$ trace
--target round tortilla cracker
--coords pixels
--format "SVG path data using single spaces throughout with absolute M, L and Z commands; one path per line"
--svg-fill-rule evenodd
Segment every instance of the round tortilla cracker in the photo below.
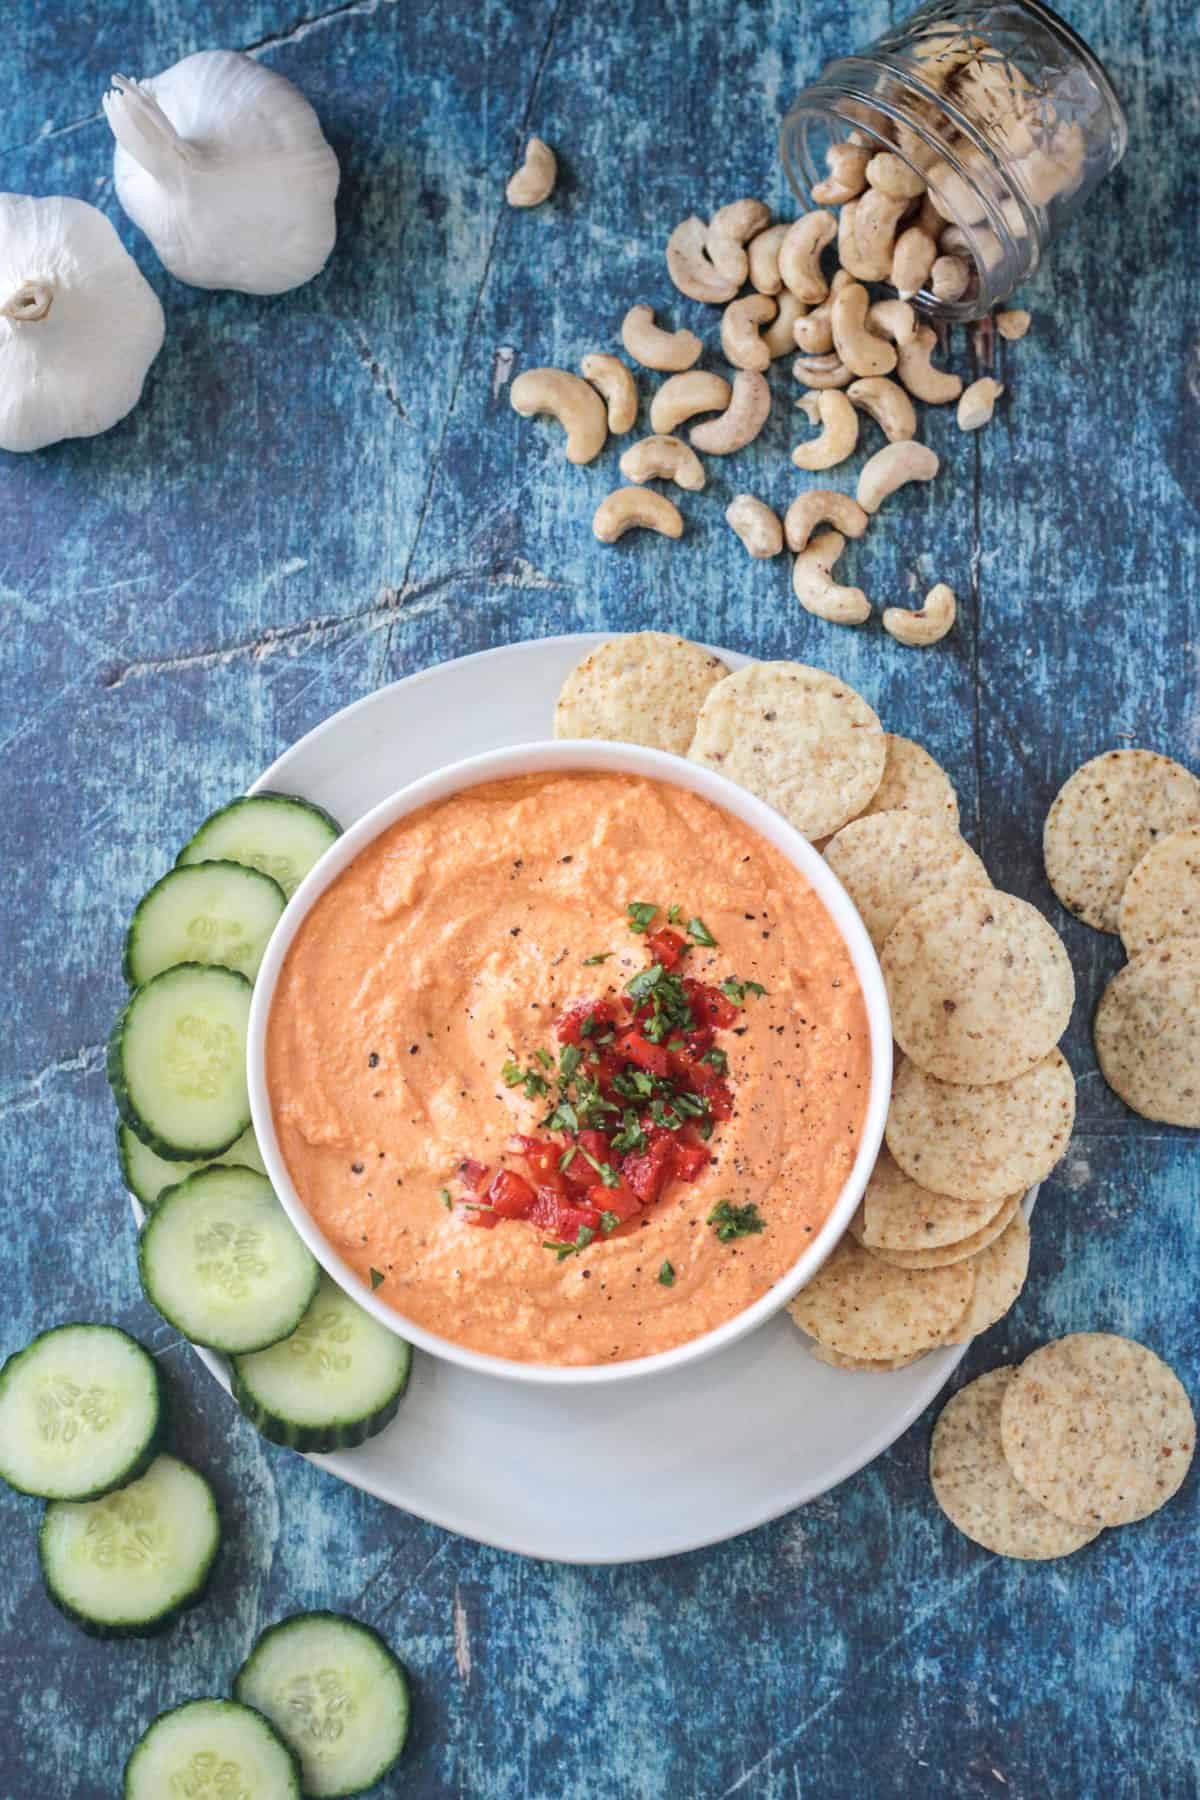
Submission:
M 853 688 L 826 672 L 793 662 L 754 663 L 721 681 L 705 697 L 688 757 L 721 772 L 773 806 L 810 840 L 834 833 L 865 806 L 880 784 L 886 756 L 884 733 L 877 716 Z
M 882 811 L 905 810 L 928 816 L 958 832 L 960 822 L 959 803 L 954 787 L 944 770 L 922 746 L 903 736 L 886 733 L 886 756 L 883 778 L 875 794 L 859 816 L 865 818 Z
M 897 1074 L 886 1129 L 887 1146 L 903 1171 L 925 1188 L 969 1199 L 1001 1201 L 1014 1193 L 1022 1193 L 1049 1174 L 1067 1150 L 1075 1115 L 1075 1081 L 1065 1058 L 1057 1049 L 1032 1069 L 1011 1082 L 975 1087 L 942 1083 L 906 1060 Z
M 974 1272 L 968 1261 L 943 1270 L 913 1271 L 890 1268 L 848 1237 L 842 1239 L 822 1268 L 787 1307 L 795 1322 L 827 1349 L 864 1361 L 882 1361 L 915 1354 L 942 1342 L 965 1313 L 973 1292 Z
M 1200 780 L 1169 757 L 1143 749 L 1124 749 L 1105 753 L 1088 761 L 1069 778 L 1052 803 L 1044 826 L 1043 847 L 1047 878 L 1062 904 L 1086 923 L 1109 933 L 1117 933 L 1121 896 L 1130 873 L 1155 842 L 1186 827 L 1200 823 Z
M 815 1340 L 810 1340 L 805 1346 L 808 1353 L 820 1362 L 829 1366 L 849 1371 L 864 1372 L 890 1372 L 907 1367 L 921 1360 L 926 1353 L 920 1352 L 896 1358 L 874 1360 L 851 1357 L 829 1349 Z
M 555 737 L 615 740 L 686 754 L 705 695 L 729 673 L 725 665 L 704 648 L 679 637 L 648 630 L 611 639 L 586 654 L 567 676 L 556 703 L 554 730 Z
M 1016 896 L 977 888 L 933 894 L 908 910 L 887 938 L 880 959 L 890 998 L 894 1036 L 908 1059 L 945 1082 L 980 1085 L 1013 1079 L 1045 1058 L 1066 1030 L 1074 1000 L 1074 977 L 1069 958 L 1058 935 L 1036 908 Z
M 1006 1198 L 986 1224 L 961 1241 L 936 1248 L 905 1251 L 894 1251 L 886 1249 L 872 1249 L 871 1253 L 894 1267 L 908 1269 L 931 1269 L 945 1267 L 974 1258 L 1005 1231 L 1019 1210 L 1021 1195 L 1014 1194 Z
M 935 1498 L 948 1519 L 971 1540 L 1000 1555 L 1025 1560 L 1044 1560 L 1068 1554 L 1096 1538 L 1099 1529 L 1069 1524 L 1038 1504 L 1015 1480 L 1003 1453 L 1000 1425 L 1003 1402 L 1018 1371 L 1008 1366 L 980 1376 L 949 1399 L 934 1427 L 930 1450 L 930 1477 Z
M 923 899 L 940 893 L 991 886 L 985 866 L 968 844 L 948 826 L 911 811 L 895 810 L 853 819 L 836 834 L 825 853 L 825 859 L 845 887 L 860 914 L 877 952 L 903 915 Z
M 1035 1499 L 1058 1517 L 1087 1528 L 1127 1524 L 1157 1511 L 1178 1490 L 1190 1466 L 1195 1444 L 1195 1421 L 1189 1397 L 1172 1369 L 1149 1349 L 1121 1335 L 1079 1332 L 1048 1343 L 1025 1360 L 1004 1396 L 999 1424 L 1004 1453 L 1015 1478 Z
M 960 1243 L 992 1219 L 1004 1203 L 1004 1199 L 970 1200 L 931 1192 L 915 1183 L 900 1169 L 885 1145 L 880 1153 L 866 1188 L 862 1203 L 849 1228 L 865 1248 L 912 1252 Z
M 952 1342 L 967 1343 L 1005 1317 L 1019 1296 L 1027 1277 L 1030 1253 L 1030 1230 L 1024 1214 L 1018 1207 L 1004 1231 L 974 1257 L 976 1281 L 972 1299 L 963 1318 L 955 1328 Z
M 1118 926 L 1124 947 L 1130 956 L 1171 939 L 1200 937 L 1200 826 L 1190 827 L 1159 840 L 1138 862 L 1125 884 L 1119 907 Z
M 1100 1068 L 1108 1084 L 1130 1108 L 1148 1119 L 1183 1126 L 1200 1127 L 1200 937 L 1175 940 L 1137 954 L 1112 979 L 1100 1000 L 1094 1020 L 1094 1038 Z

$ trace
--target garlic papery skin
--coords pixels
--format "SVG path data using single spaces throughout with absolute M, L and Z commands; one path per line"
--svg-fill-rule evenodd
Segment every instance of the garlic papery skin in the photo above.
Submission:
M 264 295 L 282 293 L 307 282 L 324 267 L 336 239 L 335 203 L 340 167 L 309 101 L 288 79 L 239 52 L 201 51 L 187 57 L 158 76 L 139 82 L 117 74 L 102 104 L 117 142 L 113 169 L 117 194 L 126 212 L 147 235 L 169 273 L 189 285 Z
M 35 451 L 66 438 L 91 436 L 109 430 L 138 403 L 147 372 L 164 340 L 164 317 L 160 301 L 123 246 L 110 220 L 90 204 L 68 197 L 39 198 L 0 193 L 0 449 L 17 452 Z

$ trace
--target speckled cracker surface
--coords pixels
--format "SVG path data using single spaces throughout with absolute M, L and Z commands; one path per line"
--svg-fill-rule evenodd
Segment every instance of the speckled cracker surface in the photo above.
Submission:
M 923 1187 L 971 1199 L 1001 1199 L 1022 1192 L 1050 1173 L 1068 1147 L 1075 1111 L 1075 1081 L 1066 1060 L 1057 1049 L 1034 1068 L 1011 1082 L 975 1087 L 942 1083 L 906 1060 L 897 1072 L 886 1129 L 887 1144 L 900 1168 Z
M 857 907 L 877 952 L 904 914 L 926 897 L 973 887 L 989 888 L 991 884 L 982 861 L 952 827 L 911 811 L 895 810 L 853 819 L 835 835 L 824 855 Z
M 1128 749 L 1107 752 L 1082 765 L 1066 782 L 1051 805 L 1044 828 L 1043 847 L 1047 877 L 1063 905 L 1087 923 L 1107 932 L 1117 932 L 1122 891 L 1132 870 L 1156 841 L 1188 826 L 1200 823 L 1200 780 L 1168 757 L 1143 749 Z
M 948 1519 L 971 1540 L 998 1554 L 1025 1560 L 1044 1560 L 1068 1554 L 1094 1539 L 1099 1529 L 1068 1524 L 1040 1505 L 1016 1482 L 1003 1453 L 1000 1428 L 1002 1404 L 1018 1371 L 1002 1367 L 980 1377 L 950 1398 L 935 1424 L 930 1448 L 930 1476 L 935 1498 Z
M 852 687 L 821 670 L 792 662 L 755 663 L 724 679 L 707 694 L 688 755 L 691 759 L 716 769 L 771 804 L 810 840 L 832 834 L 864 808 L 880 784 L 886 756 L 884 733 L 875 713 Z
M 1024 1214 L 1018 1208 L 1002 1232 L 985 1248 L 978 1252 L 973 1261 L 976 1278 L 972 1299 L 963 1318 L 955 1328 L 954 1342 L 967 1342 L 1000 1321 L 1009 1311 L 1019 1296 L 1027 1277 L 1030 1251 L 1030 1229 Z
M 909 1250 L 873 1249 L 872 1253 L 897 1268 L 912 1269 L 930 1269 L 944 1267 L 974 1258 L 1002 1234 L 1017 1214 L 1022 1196 L 1015 1194 L 1005 1199 L 986 1223 L 961 1241 L 936 1248 Z
M 1102 995 L 1094 1020 L 1095 1045 L 1103 1077 L 1127 1105 L 1147 1119 L 1200 1128 L 1200 937 L 1175 940 L 1137 954 L 1115 976 Z
M 929 1250 L 958 1243 L 983 1227 L 999 1211 L 1004 1199 L 971 1200 L 932 1192 L 916 1184 L 901 1170 L 885 1146 L 881 1151 L 866 1188 L 863 1201 L 849 1228 L 865 1247 L 899 1251 Z
M 906 810 L 928 816 L 958 831 L 960 820 L 958 797 L 949 777 L 936 761 L 922 746 L 903 736 L 887 733 L 884 773 L 879 787 L 859 817 L 867 817 L 879 811 Z
M 787 1308 L 796 1323 L 822 1345 L 845 1356 L 870 1361 L 888 1360 L 918 1353 L 944 1340 L 967 1310 L 974 1286 L 974 1273 L 968 1261 L 942 1270 L 912 1271 L 890 1268 L 848 1237 L 843 1238 L 820 1271 Z
M 722 662 L 702 647 L 672 635 L 650 631 L 612 638 L 585 655 L 566 678 L 557 701 L 554 726 L 556 738 L 589 738 L 623 741 L 686 755 L 705 695 L 729 673 Z
M 919 1352 L 905 1356 L 888 1359 L 872 1360 L 847 1356 L 829 1349 L 815 1340 L 810 1340 L 805 1346 L 809 1354 L 816 1360 L 829 1366 L 848 1371 L 860 1372 L 885 1373 L 908 1367 L 921 1359 L 925 1352 Z
M 1117 923 L 1128 955 L 1177 938 L 1200 937 L 1200 826 L 1193 826 L 1158 841 L 1135 866 L 1123 889 Z
M 1015 896 L 977 888 L 936 894 L 908 909 L 886 940 L 880 959 L 890 999 L 895 1040 L 916 1065 L 945 1082 L 979 1085 L 1013 1079 L 1046 1057 L 1066 1029 L 1074 999 L 1074 978 L 1069 958 L 1056 932 L 1035 908 Z
M 1026 1359 L 1003 1397 L 1000 1426 L 1004 1454 L 1017 1481 L 1042 1505 L 1061 1518 L 1085 1527 L 1116 1526 L 1148 1516 L 1166 1503 L 1182 1484 L 1195 1450 L 1195 1421 L 1188 1395 L 1172 1370 L 1149 1349 L 1125 1337 L 1104 1333 L 1076 1333 L 1047 1344 Z

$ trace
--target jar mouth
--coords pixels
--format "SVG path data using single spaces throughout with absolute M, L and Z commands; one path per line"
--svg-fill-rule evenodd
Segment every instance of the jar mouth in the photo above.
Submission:
M 1123 106 L 1106 66 L 1086 42 L 1062 16 L 1041 0 L 1021 0 L 1024 8 L 1042 21 L 1067 42 L 1074 53 L 1093 76 L 1119 129 L 1119 140 L 1116 161 L 1123 157 L 1128 141 L 1128 126 Z
M 994 146 L 940 94 L 905 68 L 894 71 L 921 102 L 935 106 L 969 142 L 988 167 L 994 185 L 1002 186 L 1019 207 L 1020 229 L 1004 217 L 997 200 L 982 187 L 977 174 L 959 158 L 953 147 L 932 131 L 917 110 L 872 87 L 859 73 L 868 76 L 879 66 L 852 56 L 833 62 L 787 114 L 779 143 L 789 183 L 806 208 L 816 206 L 811 189 L 822 177 L 820 160 L 812 140 L 817 133 L 830 142 L 851 128 L 870 137 L 881 149 L 901 159 L 937 194 L 948 223 L 956 225 L 970 245 L 979 285 L 972 295 L 953 301 L 937 298 L 927 286 L 913 296 L 913 303 L 930 316 L 952 323 L 969 322 L 985 316 L 1037 268 L 1044 218 L 1006 176 Z M 974 194 L 984 216 L 972 219 L 950 194 L 884 132 L 872 125 L 872 116 L 911 132 L 953 176 L 964 193 Z M 980 233 L 986 228 L 995 247 L 990 250 Z

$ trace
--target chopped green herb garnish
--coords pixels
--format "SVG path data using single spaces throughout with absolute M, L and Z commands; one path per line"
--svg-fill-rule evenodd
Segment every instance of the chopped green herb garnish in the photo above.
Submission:
M 546 1050 L 540 1048 L 535 1051 L 535 1056 L 544 1068 L 549 1069 L 553 1067 L 554 1059 Z
M 577 1045 L 568 1044 L 563 1048 L 560 1064 L 560 1082 L 567 1082 L 571 1081 L 576 1073 L 582 1060 L 582 1052 Z
M 620 1186 L 620 1177 L 609 1162 L 600 1162 L 580 1146 L 580 1152 L 591 1167 L 596 1171 L 605 1187 L 614 1188 Z
M 602 964 L 609 960 L 613 953 L 607 952 L 605 953 L 597 953 L 583 959 L 583 966 L 597 966 Z
M 559 1159 L 558 1166 L 560 1170 L 565 1172 L 570 1166 L 578 1152 L 578 1146 L 572 1144 Z
M 439 1191 L 441 1201 L 446 1210 L 452 1210 L 452 1201 L 450 1193 L 448 1189 L 443 1186 Z
M 629 929 L 636 934 L 642 934 L 646 932 L 659 909 L 656 903 L 632 902 L 627 907 Z
M 502 1066 L 501 1075 L 507 1087 L 511 1088 L 523 1084 L 527 1098 L 532 1099 L 546 1095 L 549 1091 L 549 1087 L 544 1077 L 535 1069 L 522 1070 L 515 1061 L 509 1060 Z M 545 1057 L 545 1052 L 538 1051 L 537 1055 L 540 1061 Z M 551 1062 L 547 1059 L 546 1066 L 552 1066 Z
M 384 1282 L 385 1276 L 373 1266 L 369 1268 L 369 1275 L 372 1291 L 376 1289 Z
M 666 978 L 666 971 L 660 963 L 656 963 L 634 975 L 626 985 L 626 991 L 632 999 L 639 1002 L 648 998 L 656 987 Z
M 553 1110 L 542 1121 L 542 1126 L 554 1131 L 578 1132 L 579 1127 L 578 1116 L 573 1105 L 568 1100 L 560 1100 Z
M 618 1227 L 620 1220 L 616 1214 L 607 1210 L 602 1210 L 600 1217 L 600 1226 L 604 1235 L 609 1235 Z
M 726 1073 L 728 1066 L 728 1058 L 726 1052 L 714 1046 L 701 1056 L 700 1061 L 712 1067 L 719 1076 Z
M 523 1072 L 515 1061 L 509 1060 L 502 1066 L 501 1075 L 506 1085 L 510 1088 L 519 1084 L 523 1078 Z
M 739 1006 L 743 1004 L 747 994 L 765 996 L 768 990 L 756 981 L 740 981 L 730 976 L 720 983 L 720 992 Z
M 613 1150 L 619 1154 L 623 1154 L 644 1149 L 647 1141 L 639 1122 L 637 1113 L 632 1109 L 624 1110 L 622 1130 L 613 1135 L 611 1141 Z
M 705 947 L 716 947 L 716 941 L 700 917 L 693 917 L 688 921 L 687 928 L 688 935 L 697 943 Z
M 659 1271 L 658 1278 L 659 1283 L 667 1287 L 673 1286 L 675 1279 L 675 1270 L 669 1261 L 664 1260 Z
M 681 905 L 675 904 L 670 907 L 667 914 L 667 919 L 669 924 L 673 924 L 677 922 L 681 916 L 682 910 Z
M 543 1240 L 542 1247 L 556 1251 L 556 1261 L 560 1263 L 567 1257 L 583 1250 L 592 1242 L 595 1236 L 594 1229 L 585 1225 L 580 1227 L 576 1240 L 572 1243 L 566 1243 L 550 1240 Z
M 707 1222 L 715 1227 L 719 1241 L 728 1242 L 734 1239 L 763 1232 L 766 1224 L 760 1217 L 755 1202 L 737 1206 L 724 1199 L 707 1215 Z

